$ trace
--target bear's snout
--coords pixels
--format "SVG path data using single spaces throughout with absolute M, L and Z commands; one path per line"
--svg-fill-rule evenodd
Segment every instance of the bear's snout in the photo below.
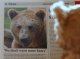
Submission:
M 25 46 L 27 46 L 29 43 L 29 38 L 23 38 L 19 40 L 21 41 L 21 43 Z
M 27 43 L 28 42 L 28 38 L 24 38 L 22 39 L 21 40 L 22 43 Z
M 29 44 L 31 40 L 28 38 L 21 38 L 20 41 L 22 46 L 25 47 L 28 45 L 29 45 Z

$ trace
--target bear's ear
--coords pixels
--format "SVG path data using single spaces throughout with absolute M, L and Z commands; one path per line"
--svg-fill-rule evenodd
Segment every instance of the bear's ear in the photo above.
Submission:
M 41 10 L 37 12 L 36 15 L 38 17 L 42 20 L 44 20 L 45 16 L 45 12 L 42 10 Z
M 12 9 L 11 8 L 8 12 L 8 16 L 9 16 L 11 20 L 18 14 L 16 10 Z

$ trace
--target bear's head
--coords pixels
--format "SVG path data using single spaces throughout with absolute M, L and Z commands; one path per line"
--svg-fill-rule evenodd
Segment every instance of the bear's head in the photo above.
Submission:
M 40 11 L 35 12 L 32 10 L 27 10 L 19 12 L 13 9 L 12 9 L 10 10 L 9 10 L 8 14 L 11 20 L 11 28 L 12 34 L 14 37 L 14 38 L 18 44 L 19 44 L 24 47 L 26 47 L 30 45 L 31 43 L 33 44 L 35 44 L 33 43 L 38 44 L 39 42 L 38 42 L 40 38 L 40 40 L 40 44 L 43 39 L 44 41 L 43 36 L 43 34 L 45 38 L 45 35 L 43 33 L 45 29 L 44 28 L 44 24 L 45 12 L 42 10 L 38 10 Z

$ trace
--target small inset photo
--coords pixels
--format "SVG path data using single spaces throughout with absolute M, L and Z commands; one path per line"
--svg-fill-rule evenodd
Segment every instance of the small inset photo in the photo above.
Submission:
M 7 48 L 47 48 L 47 39 L 46 24 L 46 15 L 47 13 L 46 8 L 42 7 L 34 7 L 20 8 L 7 8 L 7 6 L 4 10 L 4 46 Z

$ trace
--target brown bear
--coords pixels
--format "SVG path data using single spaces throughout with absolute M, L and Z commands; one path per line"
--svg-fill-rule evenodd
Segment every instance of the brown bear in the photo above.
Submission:
M 46 33 L 46 21 L 45 23 L 46 14 L 44 10 L 40 10 L 40 9 L 35 12 L 35 10 L 29 9 L 31 10 L 27 9 L 22 11 L 19 11 L 19 12 L 14 9 L 10 9 L 8 13 L 9 16 L 11 20 L 11 30 L 14 40 L 13 38 L 12 46 L 10 47 L 15 48 L 47 48 L 47 44 Z
M 58 30 L 57 35 L 58 33 L 58 41 L 57 39 L 58 43 L 63 50 L 63 54 L 61 59 L 80 59 L 80 5 L 67 6 L 63 5 L 61 6 L 56 6 L 54 9 L 54 11 L 55 13 L 59 24 L 57 28 Z M 66 9 L 66 10 L 63 9 L 67 8 Z

